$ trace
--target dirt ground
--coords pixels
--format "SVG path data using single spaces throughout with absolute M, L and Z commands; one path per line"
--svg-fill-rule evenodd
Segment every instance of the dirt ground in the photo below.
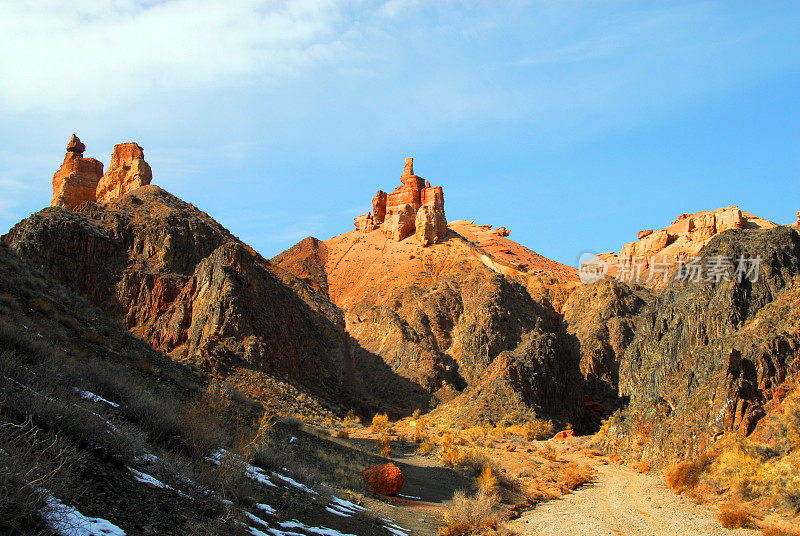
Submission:
M 733 536 L 755 535 L 756 531 L 744 529 L 730 530 L 722 528 L 716 517 L 714 508 L 707 505 L 697 505 L 668 489 L 661 475 L 639 473 L 630 468 L 616 465 L 595 465 L 598 475 L 595 481 L 560 499 L 543 503 L 510 524 L 510 528 L 522 536 L 580 535 L 637 536 Z

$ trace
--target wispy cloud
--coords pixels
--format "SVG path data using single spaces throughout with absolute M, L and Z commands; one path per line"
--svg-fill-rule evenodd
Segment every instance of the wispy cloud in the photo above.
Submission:
M 78 0 L 70 2 L 51 1 L 3 2 L 0 6 L 0 47 L 5 51 L 0 58 L 0 109 L 15 110 L 42 108 L 57 110 L 100 109 L 155 92 L 219 87 L 255 80 L 265 82 L 296 73 L 311 64 L 339 53 L 342 12 L 348 3 L 332 0 L 270 1 L 242 0 L 223 2 L 212 0 L 177 0 L 162 2 L 123 0 L 114 2 Z

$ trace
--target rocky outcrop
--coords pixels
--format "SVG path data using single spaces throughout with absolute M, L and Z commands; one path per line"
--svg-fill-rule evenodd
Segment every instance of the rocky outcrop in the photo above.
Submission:
M 396 495 L 402 490 L 405 480 L 401 470 L 393 463 L 388 464 L 373 466 L 366 469 L 362 472 L 363 479 L 368 489 L 372 492 L 379 495 L 392 496 Z
M 97 160 L 90 158 L 82 158 L 86 147 L 74 133 L 68 144 L 65 158 L 60 168 L 54 175 L 52 181 L 53 193 L 51 206 L 59 206 L 67 208 L 74 208 L 87 201 L 92 202 L 96 200 L 95 192 L 99 181 L 103 174 L 103 164 Z
M 417 213 L 415 223 L 415 234 L 418 241 L 423 247 L 434 244 L 447 233 L 447 224 L 443 210 L 436 210 L 432 205 L 423 205 Z
M 678 259 L 696 256 L 709 242 L 716 235 L 731 229 L 754 229 L 775 227 L 776 224 L 742 211 L 736 205 L 709 211 L 704 211 L 693 214 L 681 214 L 666 229 L 640 231 L 637 236 L 638 240 L 624 245 L 621 250 L 618 258 L 607 264 L 617 266 L 619 259 L 628 264 L 632 263 L 637 270 L 646 270 L 653 262 L 674 264 Z M 656 278 L 656 282 L 662 279 Z
M 118 198 L 139 187 L 150 184 L 152 177 L 150 166 L 145 162 L 142 148 L 135 143 L 123 143 L 115 146 L 110 165 L 105 175 L 103 173 L 103 164 L 97 160 L 83 157 L 85 146 L 74 133 L 68 143 L 66 157 L 61 167 L 53 176 L 53 194 L 51 205 L 74 209 L 86 202 L 105 202 Z
M 715 235 L 702 252 L 702 257 L 760 259 L 756 276 L 715 280 L 689 281 L 673 278 L 661 293 L 644 297 L 635 321 L 634 337 L 626 344 L 620 360 L 618 348 L 614 353 L 619 364 L 619 395 L 630 404 L 611 421 L 607 444 L 635 459 L 645 458 L 657 465 L 678 458 L 692 458 L 709 448 L 716 437 L 726 432 L 751 434 L 770 411 L 772 401 L 798 368 L 800 337 L 796 323 L 800 315 L 800 236 L 785 226 L 767 229 L 736 229 Z M 628 323 L 635 308 L 606 307 L 611 314 L 608 320 Z M 601 337 L 608 343 L 610 336 L 605 334 Z
M 413 158 L 407 158 L 401 178 L 402 185 L 397 187 L 391 194 L 379 190 L 372 201 L 373 211 L 355 218 L 355 228 L 364 233 L 369 233 L 381 227 L 386 237 L 395 241 L 401 241 L 414 234 L 422 247 L 437 243 L 444 238 L 447 232 L 447 225 L 445 216 L 443 191 L 441 187 L 432 187 L 428 182 L 413 173 Z
M 51 208 L 38 212 L 18 224 L 2 239 L 44 271 L 84 296 L 111 316 L 122 320 L 132 331 L 175 359 L 193 362 L 205 370 L 224 375 L 244 369 L 291 379 L 326 400 L 361 407 L 353 384 L 355 374 L 349 360 L 348 345 L 341 311 L 289 272 L 271 265 L 203 212 L 152 185 L 103 204 L 85 203 L 73 211 Z
M 152 179 L 152 172 L 150 166 L 145 162 L 143 150 L 137 143 L 124 143 L 115 145 L 109 168 L 97 185 L 96 196 L 97 202 L 109 201 L 120 197 L 142 186 L 149 185 Z

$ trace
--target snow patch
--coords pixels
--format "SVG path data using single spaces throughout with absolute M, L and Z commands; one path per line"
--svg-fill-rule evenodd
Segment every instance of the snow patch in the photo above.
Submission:
M 273 515 L 277 513 L 276 509 L 266 504 L 260 503 L 258 503 L 254 506 L 258 509 L 263 511 L 268 514 Z
M 300 529 L 307 532 L 324 536 L 357 536 L 352 534 L 343 533 L 337 530 L 324 527 L 315 527 L 306 525 L 296 520 L 292 520 L 287 522 L 280 522 L 279 525 L 283 528 L 296 529 Z
M 273 471 L 272 475 L 296 488 L 304 491 L 310 494 L 317 495 L 319 494 L 316 491 L 298 482 L 290 477 Z
M 100 518 L 86 517 L 74 508 L 66 505 L 51 495 L 49 495 L 45 507 L 39 512 L 46 524 L 55 532 L 62 536 L 126 536 L 125 532 L 119 527 L 107 520 Z
M 158 488 L 168 489 L 172 489 L 170 486 L 163 483 L 157 479 L 152 476 L 134 469 L 128 466 L 128 469 L 133 475 L 136 480 L 145 484 L 154 486 Z
M 91 401 L 97 402 L 101 402 L 109 405 L 115 408 L 119 408 L 119 404 L 112 402 L 89 391 L 82 390 L 75 387 L 72 389 L 79 394 L 84 398 Z

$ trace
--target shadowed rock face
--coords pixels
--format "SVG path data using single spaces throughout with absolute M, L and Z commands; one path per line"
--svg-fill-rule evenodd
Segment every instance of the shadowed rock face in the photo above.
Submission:
M 345 394 L 346 344 L 341 332 L 342 314 L 326 300 L 304 299 L 280 278 L 290 277 L 272 266 L 208 216 L 157 187 L 147 186 L 126 197 L 102 205 L 84 204 L 76 212 L 55 208 L 46 209 L 19 223 L 3 238 L 20 253 L 112 315 L 123 319 L 131 330 L 150 341 L 153 346 L 179 359 L 187 359 L 213 369 L 242 365 L 289 377 L 334 399 Z
M 130 330 L 175 359 L 192 361 L 205 370 L 224 376 L 250 370 L 292 380 L 328 402 L 367 411 L 376 405 L 378 400 L 393 412 L 427 405 L 430 396 L 421 386 L 396 374 L 377 356 L 362 347 L 345 333 L 344 312 L 328 300 L 324 283 L 316 288 L 263 258 L 203 212 L 155 186 L 145 186 L 104 204 L 84 203 L 74 210 L 46 208 L 16 225 L 2 240 L 45 271 L 85 296 L 111 316 L 122 319 Z
M 674 278 L 658 295 L 605 280 L 574 292 L 567 307 L 567 332 L 572 333 L 580 348 L 582 370 L 596 369 L 599 362 L 602 382 L 611 388 L 614 374 L 618 375 L 618 393 L 631 403 L 612 420 L 607 443 L 637 459 L 644 455 L 655 463 L 682 457 L 693 457 L 705 450 L 717 435 L 730 430 L 746 435 L 758 431 L 761 421 L 777 407 L 776 397 L 788 388 L 783 384 L 798 368 L 800 301 L 800 236 L 788 227 L 765 229 L 734 229 L 714 236 L 700 254 L 705 257 L 762 258 L 758 280 L 682 281 Z M 582 317 L 569 311 L 582 303 L 590 304 L 589 315 Z

